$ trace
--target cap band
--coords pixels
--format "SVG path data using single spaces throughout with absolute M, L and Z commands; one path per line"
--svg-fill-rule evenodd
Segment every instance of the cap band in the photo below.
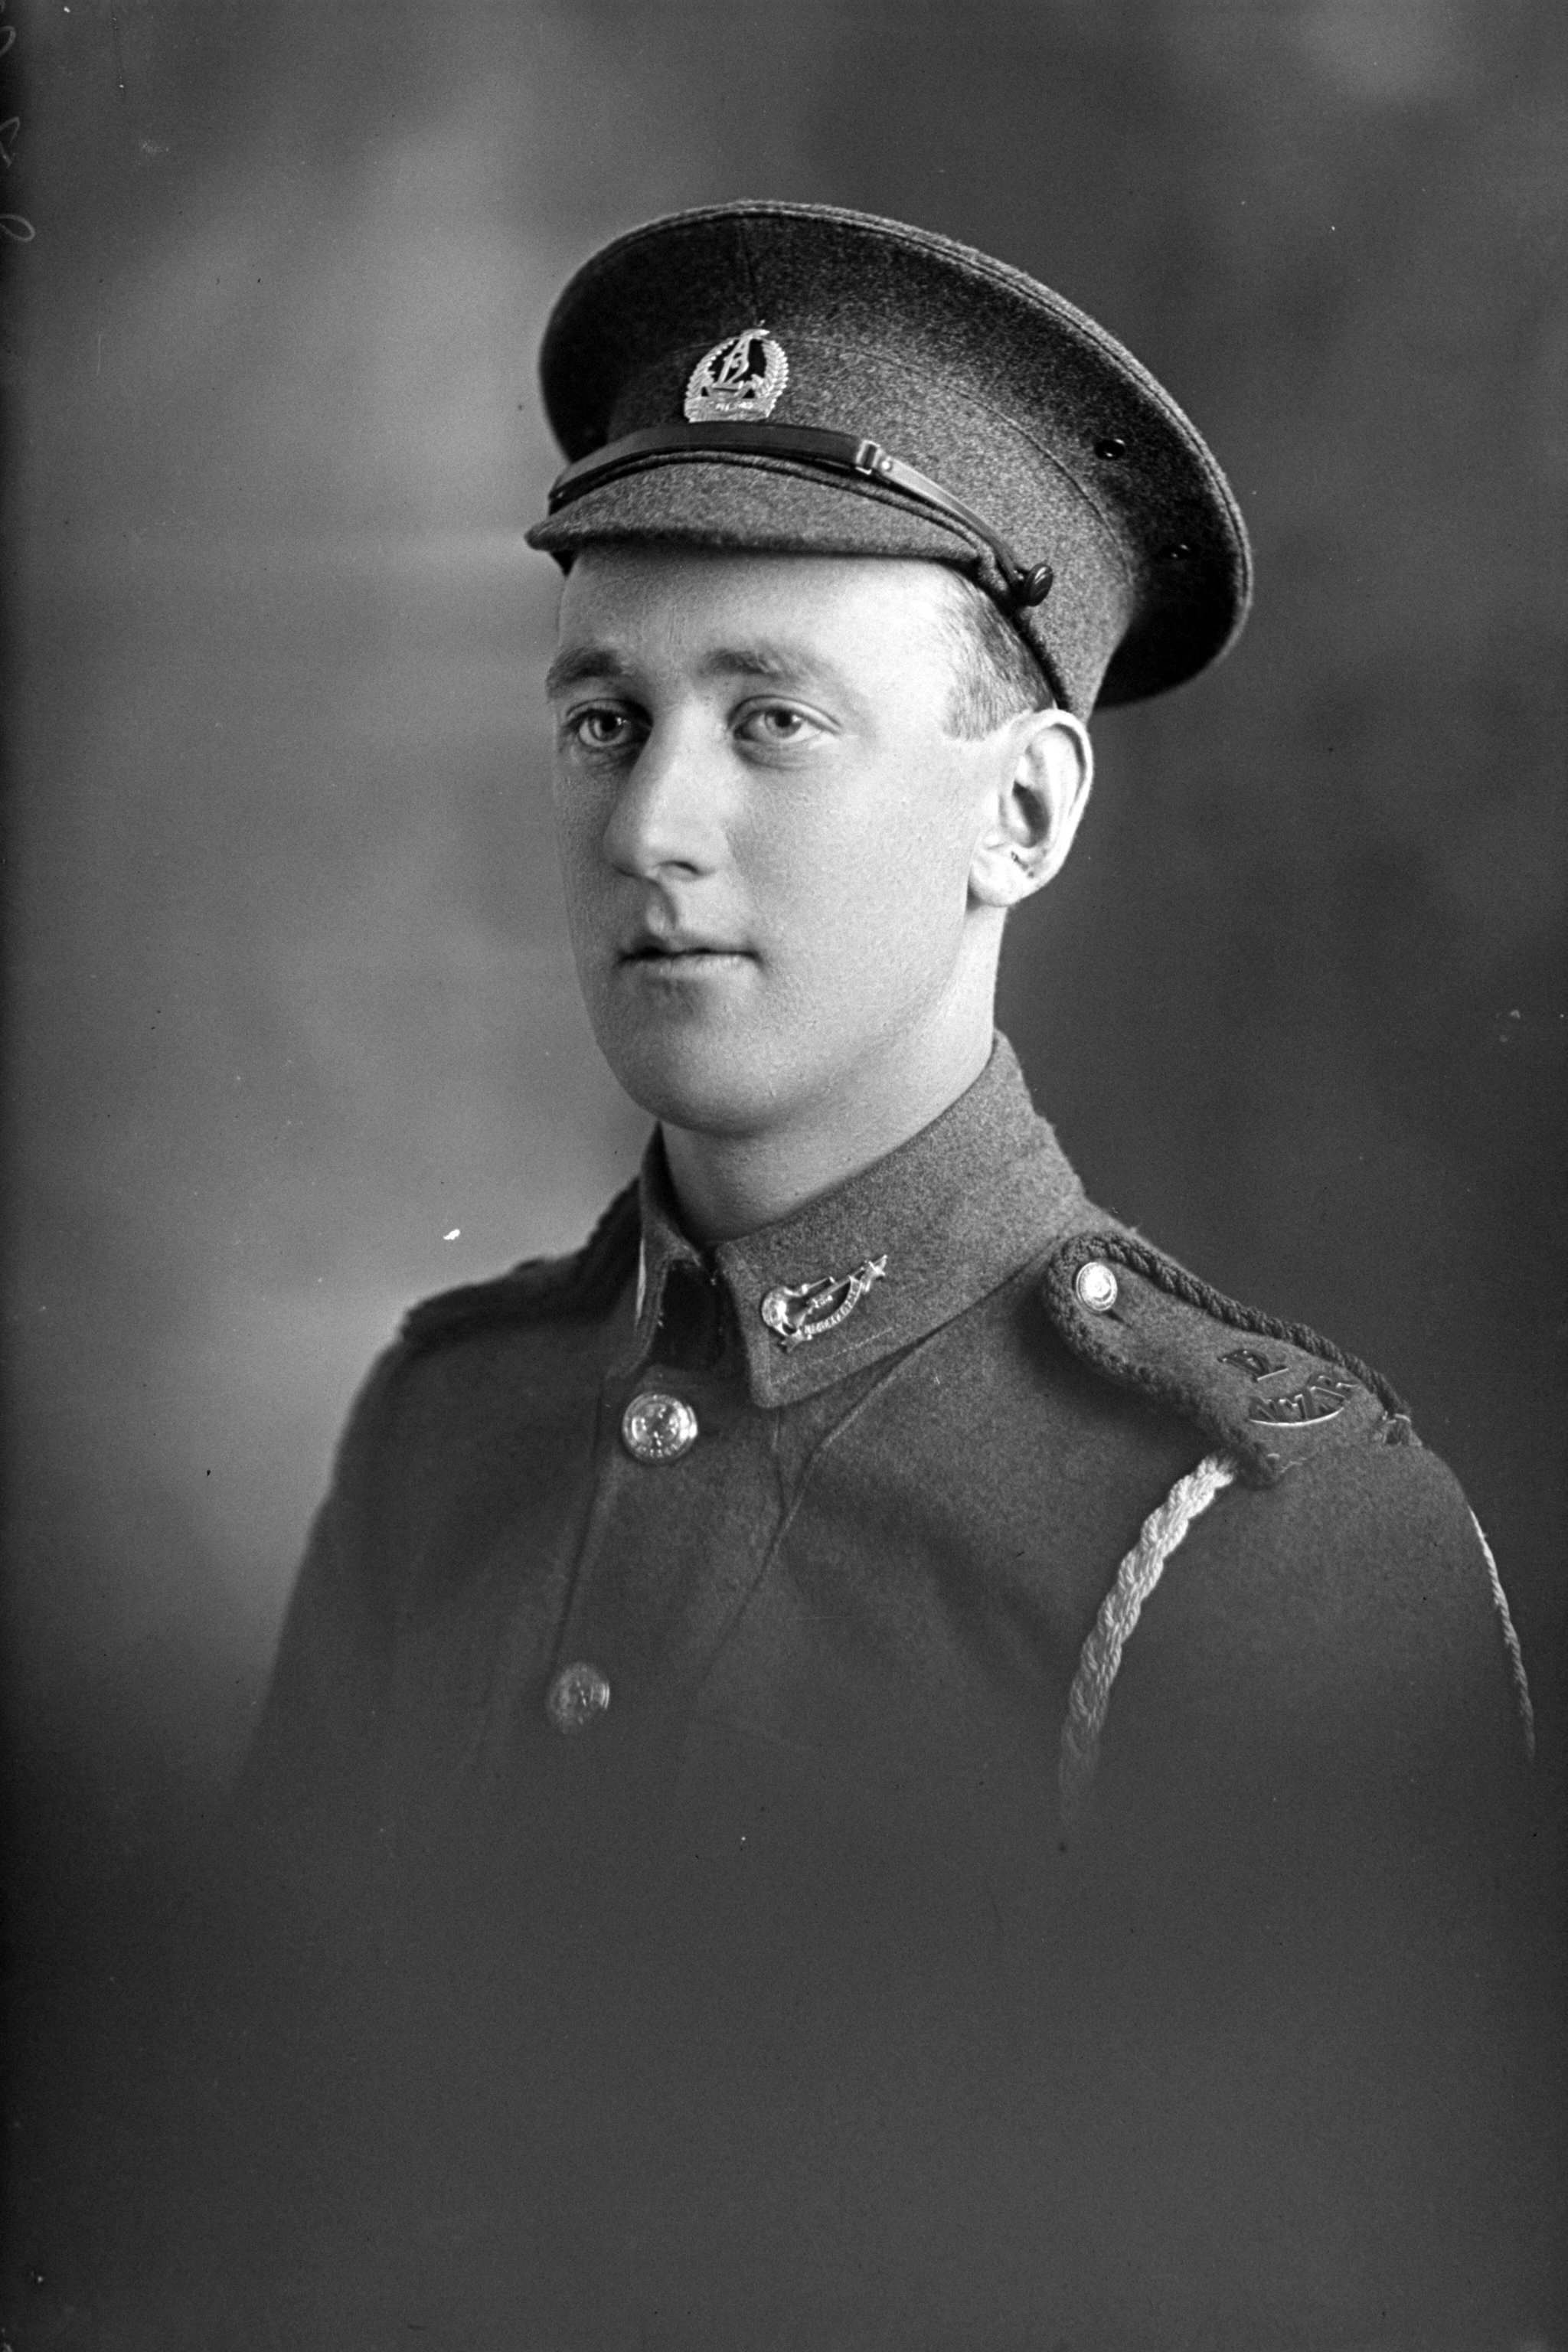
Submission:
M 888 453 L 874 440 L 813 427 L 776 425 L 759 422 L 711 423 L 637 430 L 569 465 L 549 489 L 549 510 L 552 515 L 591 489 L 662 458 L 699 457 L 705 453 L 747 452 L 789 459 L 829 474 L 849 474 L 892 490 L 961 525 L 990 549 L 1005 583 L 1009 602 L 1018 609 L 1040 604 L 1049 593 L 1054 575 L 1047 562 L 1027 567 L 986 520 L 971 507 L 919 470 Z

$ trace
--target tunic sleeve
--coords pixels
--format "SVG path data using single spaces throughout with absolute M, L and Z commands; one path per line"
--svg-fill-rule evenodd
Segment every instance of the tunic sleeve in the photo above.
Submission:
M 374 1371 L 350 1420 L 329 1496 L 317 1517 L 289 1609 L 260 1726 L 216 1838 L 178 1982 L 168 1990 L 169 2123 L 162 2136 L 166 2178 L 150 2189 L 158 2242 L 144 2259 L 155 2275 L 143 2304 L 121 2318 L 127 2345 L 226 2343 L 234 2313 L 252 2310 L 300 2264 L 302 2248 L 321 2241 L 324 2187 L 357 2179 L 378 2134 L 374 1996 L 381 1958 L 374 1893 L 380 1833 L 376 1727 L 389 1653 L 388 1608 L 377 1583 L 380 1539 L 371 1502 L 395 1359 Z
M 1126 1652 L 1104 1734 L 1094 1853 L 1082 1866 L 1104 1905 L 1103 1952 L 1117 1980 L 1106 2009 L 1106 2089 L 1162 2187 L 1152 2263 L 1209 2239 L 1205 2294 L 1229 2271 L 1237 2298 L 1268 2296 L 1351 2337 L 1377 2325 L 1394 2342 L 1439 2328 L 1484 2332 L 1546 2307 L 1551 2085 L 1561 2081 L 1563 2039 L 1548 1978 L 1541 1844 L 1515 1664 L 1486 1553 L 1458 1484 L 1436 1456 L 1412 1443 L 1329 1451 L 1265 1487 L 1220 1494 L 1171 1560 Z

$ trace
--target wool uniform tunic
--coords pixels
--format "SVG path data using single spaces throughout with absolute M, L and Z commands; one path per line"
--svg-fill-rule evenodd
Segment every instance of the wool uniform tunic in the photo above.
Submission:
M 1374 1375 L 1307 1335 L 1229 1307 L 1089 1205 L 1000 1040 L 986 1073 L 948 1113 L 886 1160 L 783 1223 L 703 1252 L 682 1231 L 658 1145 L 583 1251 L 421 1307 L 361 1395 L 299 1585 L 232 1832 L 247 1910 L 210 2085 L 230 2136 L 184 2320 L 192 2342 L 260 2342 L 233 2315 L 259 2310 L 289 2345 L 1003 2347 L 1347 2342 L 1503 2309 L 1510 2289 L 1509 1896 L 1525 1831 L 1523 1730 L 1501 1596 L 1460 1493 Z

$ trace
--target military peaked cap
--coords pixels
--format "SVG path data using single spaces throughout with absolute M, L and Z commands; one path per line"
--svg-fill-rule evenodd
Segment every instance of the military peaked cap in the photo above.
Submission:
M 579 548 L 598 541 L 654 541 L 722 549 L 940 560 L 968 572 L 994 598 L 1040 661 L 1060 701 L 1080 713 L 1172 688 L 1220 656 L 1239 632 L 1250 593 L 1249 551 L 1239 510 L 1215 460 L 1176 404 L 1123 347 L 1075 307 L 1021 271 L 925 230 L 833 207 L 751 201 L 662 218 L 621 237 L 583 265 L 559 297 L 540 357 L 544 405 L 568 462 L 529 541 L 568 565 Z

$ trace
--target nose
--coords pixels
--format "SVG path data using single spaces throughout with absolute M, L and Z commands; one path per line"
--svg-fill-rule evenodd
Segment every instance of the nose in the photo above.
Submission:
M 722 856 L 722 753 L 696 714 L 689 718 L 659 717 L 620 782 L 603 835 L 604 854 L 617 872 L 642 878 L 673 871 L 694 875 L 712 870 Z

